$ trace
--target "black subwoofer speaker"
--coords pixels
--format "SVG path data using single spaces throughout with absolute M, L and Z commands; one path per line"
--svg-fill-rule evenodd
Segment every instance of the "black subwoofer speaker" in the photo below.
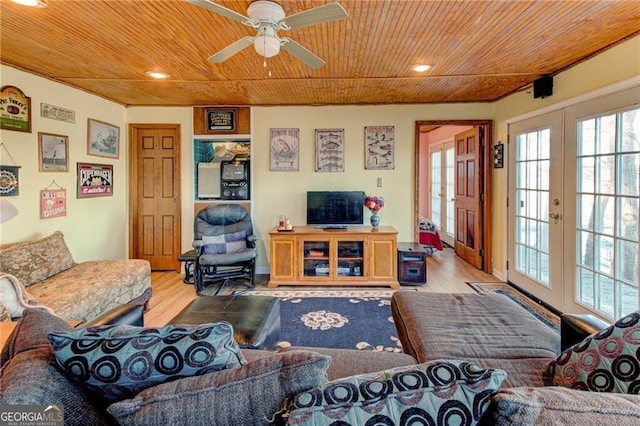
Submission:
M 538 79 L 533 82 L 533 98 L 544 98 L 553 95 L 553 76 L 546 76 Z

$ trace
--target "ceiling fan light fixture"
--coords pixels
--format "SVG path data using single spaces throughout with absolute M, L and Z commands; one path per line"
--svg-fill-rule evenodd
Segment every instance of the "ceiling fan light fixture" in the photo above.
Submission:
M 432 68 L 432 66 L 431 65 L 423 64 L 415 64 L 417 65 L 413 65 L 411 69 L 416 72 L 425 72 Z
M 254 47 L 257 53 L 266 58 L 270 58 L 277 55 L 280 50 L 280 42 L 277 38 L 268 36 L 261 35 L 256 37 L 254 41 Z
M 47 4 L 45 0 L 12 0 L 14 3 L 29 7 L 34 7 L 41 8 L 46 7 Z

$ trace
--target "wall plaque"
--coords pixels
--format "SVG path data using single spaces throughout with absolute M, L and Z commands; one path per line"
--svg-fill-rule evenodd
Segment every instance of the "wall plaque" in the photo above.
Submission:
M 211 131 L 222 130 L 231 131 L 235 130 L 236 126 L 236 111 L 231 109 L 205 109 L 205 119 L 206 127 L 207 131 Z
M 26 96 L 23 91 L 14 86 L 3 86 L 0 90 L 0 128 L 2 129 L 26 132 L 31 132 L 31 98 Z

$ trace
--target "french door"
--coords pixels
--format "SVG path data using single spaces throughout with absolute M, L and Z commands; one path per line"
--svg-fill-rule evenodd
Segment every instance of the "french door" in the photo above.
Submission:
M 451 246 L 454 246 L 455 218 L 455 159 L 454 144 L 452 140 L 451 141 L 435 144 L 430 147 L 430 180 L 431 184 L 430 189 L 430 218 L 435 225 L 440 229 L 441 240 Z
M 509 125 L 509 141 L 508 280 L 564 312 L 592 312 L 611 320 L 640 309 L 639 278 L 640 168 L 640 88 L 635 88 L 572 105 L 560 110 Z
M 556 307 L 561 307 L 563 296 L 562 273 L 563 234 L 562 229 L 565 217 L 565 206 L 562 181 L 563 177 L 562 144 L 562 114 L 550 113 L 509 125 L 509 157 L 510 171 L 508 210 L 508 233 L 509 237 L 508 280 Z

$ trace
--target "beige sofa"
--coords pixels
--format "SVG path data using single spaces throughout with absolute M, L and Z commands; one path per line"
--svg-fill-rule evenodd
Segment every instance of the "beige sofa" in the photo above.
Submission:
M 137 259 L 89 261 L 79 263 L 75 262 L 61 232 L 57 231 L 51 235 L 40 239 L 18 243 L 0 248 L 0 272 L 15 276 L 26 288 L 26 292 L 35 299 L 35 303 L 51 308 L 56 314 L 64 319 L 85 321 L 119 305 L 132 301 L 139 304 L 146 304 L 151 296 L 151 282 L 149 261 Z

